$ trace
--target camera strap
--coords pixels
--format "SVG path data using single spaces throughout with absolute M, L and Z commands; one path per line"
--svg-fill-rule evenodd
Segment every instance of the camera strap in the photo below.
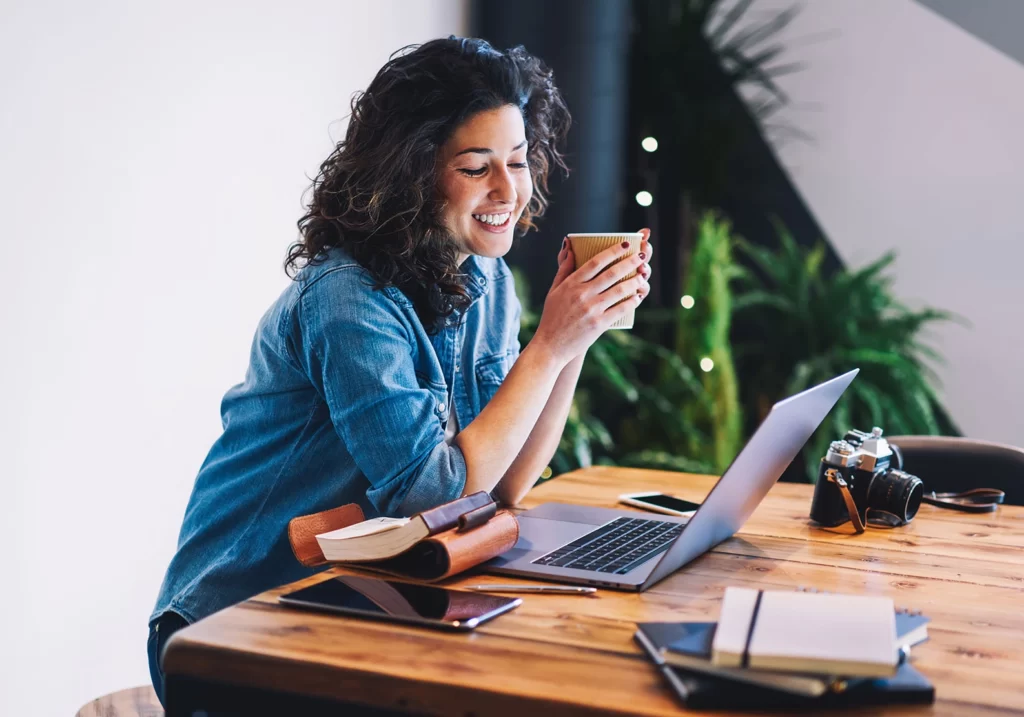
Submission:
M 868 508 L 865 512 L 866 521 L 861 519 L 848 485 L 840 473 L 833 469 L 828 469 L 825 474 L 826 479 L 836 485 L 843 499 L 856 534 L 864 533 L 866 529 L 865 522 L 873 527 L 888 528 L 898 527 L 903 524 L 903 520 L 891 512 Z
M 988 488 L 978 488 L 958 493 L 938 493 L 934 491 L 924 494 L 921 501 L 938 507 L 973 513 L 993 512 L 997 509 L 998 505 L 1003 503 L 1005 496 L 1004 491 Z
M 1002 490 L 987 488 L 978 488 L 958 493 L 937 493 L 933 491 L 923 495 L 922 502 L 942 508 L 973 513 L 993 512 L 1005 500 L 1005 494 Z M 905 523 L 900 517 L 887 511 L 869 508 L 865 512 L 865 520 L 862 520 L 847 483 L 840 473 L 832 468 L 825 472 L 825 479 L 836 485 L 845 504 L 852 524 L 857 535 L 866 531 L 866 523 L 873 527 L 890 528 L 901 526 Z
M 834 483 L 838 488 L 846 506 L 856 534 L 860 534 L 866 531 L 864 523 L 861 519 L 854 500 L 849 490 L 848 485 L 839 472 L 833 469 L 828 469 L 825 474 L 825 478 L 830 482 Z

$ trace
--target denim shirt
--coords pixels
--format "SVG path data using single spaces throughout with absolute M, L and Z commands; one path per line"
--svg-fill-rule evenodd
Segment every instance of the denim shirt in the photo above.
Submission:
M 360 505 L 366 516 L 408 516 L 461 496 L 468 471 L 461 449 L 443 440 L 452 400 L 461 426 L 468 425 L 494 395 L 519 354 L 519 305 L 510 271 L 503 260 L 470 256 L 462 266 L 471 305 L 449 317 L 439 332 L 429 336 L 406 296 L 393 286 L 376 291 L 367 271 L 343 250 L 333 249 L 323 263 L 305 267 L 262 318 L 256 332 L 244 382 L 228 390 L 221 407 L 223 430 L 200 469 L 186 510 L 176 552 L 168 568 L 150 623 L 170 609 L 192 622 L 263 591 L 314 574 L 295 559 L 286 534 L 290 519 L 354 502 Z

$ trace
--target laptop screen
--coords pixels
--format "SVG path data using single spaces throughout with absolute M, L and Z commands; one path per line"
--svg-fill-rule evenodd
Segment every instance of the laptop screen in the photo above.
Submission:
M 770 489 L 797 455 L 855 377 L 860 369 L 856 369 L 776 403 L 754 434 L 733 461 L 670 548 L 665 552 L 641 588 L 645 589 L 733 535 L 751 515 Z

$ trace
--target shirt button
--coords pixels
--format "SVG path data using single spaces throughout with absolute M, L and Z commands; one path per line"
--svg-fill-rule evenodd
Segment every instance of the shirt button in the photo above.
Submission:
M 437 410 L 442 413 L 443 413 L 446 407 L 446 404 L 442 401 L 443 402 L 438 402 L 437 406 Z

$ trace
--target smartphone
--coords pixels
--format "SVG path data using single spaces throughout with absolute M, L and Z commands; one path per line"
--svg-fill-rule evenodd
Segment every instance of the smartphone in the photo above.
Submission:
M 700 504 L 657 492 L 626 493 L 619 496 L 619 502 L 628 505 L 664 514 L 680 517 L 691 517 L 700 505 Z
M 361 576 L 338 576 L 311 586 L 279 596 L 279 602 L 288 606 L 324 611 L 365 618 L 413 624 L 442 629 L 463 631 L 472 630 L 480 624 L 517 607 L 522 603 L 522 598 L 510 598 Z

